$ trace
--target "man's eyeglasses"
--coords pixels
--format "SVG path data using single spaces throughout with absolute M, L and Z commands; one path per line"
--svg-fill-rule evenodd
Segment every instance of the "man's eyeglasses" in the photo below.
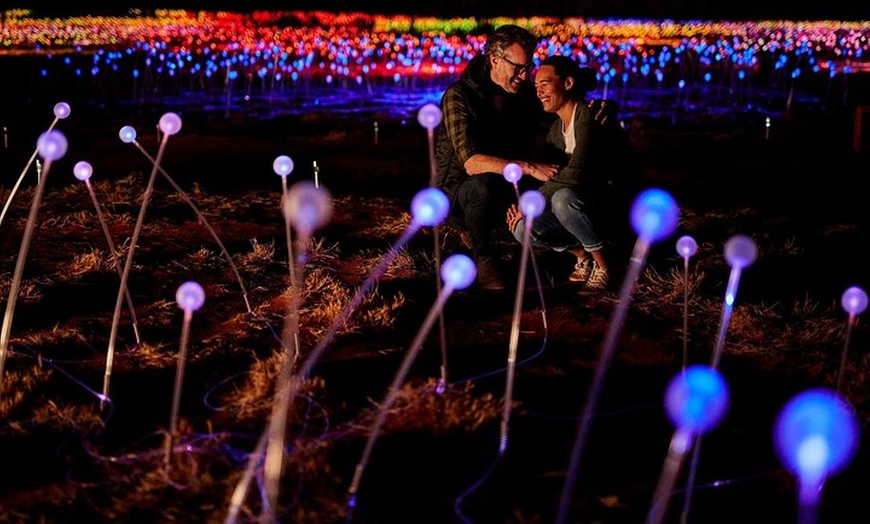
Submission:
M 520 64 L 513 62 L 505 56 L 503 54 L 500 58 L 506 62 L 514 68 L 514 75 L 518 76 L 524 73 L 528 74 L 532 67 L 532 65 Z

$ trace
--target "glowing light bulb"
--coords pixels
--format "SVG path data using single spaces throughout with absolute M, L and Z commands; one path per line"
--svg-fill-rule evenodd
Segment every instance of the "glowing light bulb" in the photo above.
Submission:
M 726 261 L 733 267 L 741 269 L 747 267 L 753 263 L 757 256 L 757 248 L 755 242 L 749 237 L 745 235 L 734 235 L 726 242 L 724 250 Z
M 442 119 L 442 113 L 439 107 L 432 103 L 427 103 L 421 107 L 417 114 L 418 121 L 421 125 L 429 130 L 433 129 L 439 125 Z
M 672 234 L 677 227 L 679 215 L 679 209 L 673 197 L 666 191 L 656 188 L 651 188 L 645 190 L 637 196 L 633 203 L 630 214 L 632 226 L 638 235 L 650 241 L 660 240 Z
M 690 236 L 686 235 L 679 238 L 676 244 L 676 249 L 678 253 L 684 258 L 688 258 L 692 256 L 696 253 L 698 247 L 696 242 L 694 238 Z
M 119 136 L 122 142 L 127 143 L 131 143 L 135 141 L 137 137 L 137 133 L 134 127 L 128 125 L 121 128 L 119 132 Z
M 517 183 L 522 177 L 522 169 L 518 164 L 514 163 L 508 163 L 503 170 L 503 175 L 505 179 L 509 182 L 513 184 Z
M 864 312 L 868 304 L 868 295 L 863 289 L 854 286 L 847 289 L 843 294 L 841 298 L 841 303 L 844 310 L 849 313 L 854 315 L 858 315 Z
M 285 177 L 293 171 L 294 167 L 294 163 L 292 159 L 288 156 L 284 155 L 279 155 L 273 162 L 273 169 L 276 174 L 280 176 Z
M 89 179 L 92 175 L 93 171 L 91 164 L 86 161 L 81 161 L 76 163 L 73 169 L 74 176 L 81 181 L 85 181 Z
M 60 119 L 66 119 L 70 114 L 70 105 L 64 102 L 59 102 L 54 106 L 53 111 L 55 116 Z
M 520 209 L 525 216 L 532 217 L 540 216 L 546 208 L 546 200 L 540 192 L 536 190 L 529 190 L 522 194 L 519 200 L 519 205 Z
M 68 144 L 64 134 L 58 130 L 52 130 L 41 134 L 37 142 L 37 149 L 41 157 L 45 160 L 50 161 L 57 160 L 63 157 L 67 150 Z
M 331 216 L 332 210 L 331 196 L 325 189 L 316 187 L 310 181 L 300 181 L 291 188 L 285 201 L 285 210 L 291 221 L 302 234 L 309 235 L 318 227 L 327 222 Z
M 159 123 L 159 127 L 162 132 L 167 135 L 174 135 L 180 131 L 182 124 L 180 116 L 172 112 L 168 112 L 161 116 Z
M 455 289 L 462 289 L 466 288 L 473 282 L 476 277 L 476 267 L 473 261 L 466 255 L 460 253 L 452 255 L 444 260 L 441 269 L 441 275 L 444 283 Z
M 857 446 L 858 428 L 856 418 L 850 406 L 833 391 L 822 388 L 815 388 L 800 393 L 787 402 L 776 418 L 774 441 L 777 454 L 784 465 L 794 474 L 804 481 L 816 482 L 844 467 L 852 457 Z
M 423 226 L 434 226 L 440 224 L 446 218 L 449 208 L 449 200 L 445 193 L 435 187 L 431 187 L 422 190 L 417 193 L 412 200 L 411 205 L 412 214 L 414 221 Z
M 669 418 L 674 425 L 683 430 L 698 434 L 706 432 L 716 426 L 724 416 L 727 411 L 730 397 L 727 385 L 721 374 L 712 367 L 700 365 L 694 365 L 679 373 L 672 379 L 666 391 L 665 398 L 665 404 Z
M 204 302 L 205 298 L 205 294 L 201 285 L 193 281 L 188 281 L 179 286 L 176 293 L 176 301 L 180 308 L 187 312 L 192 312 L 200 309 Z

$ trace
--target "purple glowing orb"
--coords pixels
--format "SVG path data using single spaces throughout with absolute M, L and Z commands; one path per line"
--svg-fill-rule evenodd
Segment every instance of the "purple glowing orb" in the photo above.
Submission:
M 59 119 L 63 119 L 67 118 L 70 114 L 70 105 L 64 102 L 59 102 L 54 106 L 53 111 L 55 116 Z
M 86 181 L 91 177 L 93 173 L 93 169 L 90 163 L 86 161 L 80 161 L 76 163 L 73 169 L 74 176 L 81 181 Z
M 192 312 L 200 309 L 204 302 L 205 298 L 205 294 L 203 288 L 197 283 L 193 281 L 188 281 L 179 286 L 176 293 L 176 301 L 180 308 L 187 312 Z
M 442 119 L 442 113 L 439 107 L 432 103 L 427 103 L 421 107 L 421 108 L 418 112 L 417 118 L 420 125 L 429 130 L 432 130 L 439 125 Z
M 411 203 L 411 208 L 413 219 L 415 222 L 423 226 L 434 226 L 443 222 L 447 215 L 449 208 L 449 200 L 445 193 L 435 187 L 432 187 L 421 190 L 416 194 Z
M 538 190 L 529 190 L 522 194 L 519 200 L 519 205 L 520 209 L 524 215 L 532 218 L 540 216 L 546 208 L 546 201 L 543 195 Z
M 750 266 L 754 262 L 757 257 L 757 247 L 755 242 L 749 236 L 737 234 L 733 236 L 726 242 L 724 251 L 726 259 L 730 266 L 740 269 Z
M 637 234 L 648 241 L 657 241 L 671 235 L 677 227 L 679 216 L 679 209 L 673 197 L 666 191 L 656 188 L 650 188 L 640 193 L 634 200 L 630 214 L 632 226 Z
M 37 142 L 37 149 L 40 155 L 44 160 L 49 161 L 57 160 L 63 157 L 67 150 L 68 145 L 67 140 L 63 133 L 58 130 L 51 130 L 40 135 Z
M 868 304 L 868 295 L 863 289 L 854 286 L 848 288 L 843 294 L 841 298 L 841 303 L 844 310 L 850 314 L 858 315 L 864 312 Z
M 774 440 L 776 451 L 782 463 L 795 475 L 803 481 L 818 482 L 843 468 L 851 459 L 857 447 L 858 428 L 856 418 L 851 407 L 836 392 L 822 388 L 815 388 L 800 393 L 787 402 L 776 418 Z
M 505 165 L 503 171 L 503 175 L 506 180 L 512 184 L 516 184 L 521 178 L 523 173 L 521 168 L 518 164 L 514 163 L 509 163 Z
M 724 416 L 728 409 L 730 396 L 727 385 L 721 374 L 712 367 L 701 365 L 694 365 L 679 373 L 672 379 L 666 391 L 665 398 L 665 404 L 669 418 L 676 427 L 689 432 L 697 434 L 704 433 L 716 426 Z
M 459 253 L 451 256 L 445 259 L 441 267 L 441 276 L 444 283 L 454 289 L 462 289 L 466 288 L 473 282 L 476 277 L 476 267 L 473 261 L 466 255 Z
M 694 238 L 688 235 L 684 235 L 679 238 L 676 244 L 676 249 L 679 255 L 684 258 L 689 258 L 695 254 L 697 250 L 697 244 Z

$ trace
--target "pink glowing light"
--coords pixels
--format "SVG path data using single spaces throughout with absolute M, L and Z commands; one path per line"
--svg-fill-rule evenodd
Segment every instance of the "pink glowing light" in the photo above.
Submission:
M 76 163 L 73 170 L 74 175 L 78 180 L 83 181 L 87 181 L 91 177 L 93 173 L 93 169 L 90 163 L 86 161 L 81 161 Z
M 187 312 L 192 312 L 200 309 L 204 302 L 205 298 L 205 294 L 201 285 L 193 281 L 188 281 L 179 286 L 176 293 L 176 301 L 180 308 Z
M 522 175 L 522 168 L 518 164 L 514 163 L 508 163 L 503 170 L 503 175 L 506 180 L 511 183 L 515 184 L 521 179 Z
M 161 116 L 159 123 L 159 129 L 165 134 L 170 136 L 178 133 L 182 126 L 182 120 L 176 113 L 168 112 Z

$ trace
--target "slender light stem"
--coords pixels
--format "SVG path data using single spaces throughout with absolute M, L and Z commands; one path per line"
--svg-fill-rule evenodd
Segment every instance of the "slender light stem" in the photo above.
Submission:
M 165 133 L 159 147 L 157 156 L 145 190 L 143 194 L 140 210 L 132 235 L 122 275 L 114 312 L 107 354 L 103 388 L 103 396 L 101 400 L 101 408 L 105 407 L 109 394 L 114 355 L 121 310 L 127 287 L 139 236 L 143 225 L 147 208 L 149 204 L 159 167 L 169 135 Z
M 366 444 L 361 459 L 355 469 L 353 478 L 349 488 L 346 509 L 346 522 L 351 521 L 354 509 L 357 504 L 357 496 L 362 477 L 371 455 L 376 440 L 386 419 L 390 408 L 398 396 L 401 387 L 420 349 L 425 338 L 453 290 L 453 286 L 447 285 L 438 296 L 410 346 L 390 386 L 386 397 L 379 407 L 375 421 L 370 430 Z
M 498 453 L 502 455 L 507 448 L 510 416 L 512 409 L 512 400 L 517 350 L 519 340 L 520 324 L 520 319 L 525 288 L 525 278 L 530 249 L 530 240 L 533 223 L 533 219 L 530 215 L 524 228 L 522 249 L 514 307 L 511 325 L 506 375 L 505 396 L 503 403 L 503 409 Z
M 683 363 L 682 368 L 684 372 L 688 364 L 688 304 L 689 282 L 689 257 L 684 257 L 684 277 L 683 310 Z
M 448 382 L 448 366 L 446 340 L 446 330 L 443 312 L 439 312 L 439 334 L 440 348 L 442 361 L 440 370 L 441 374 L 438 386 L 438 391 L 443 392 L 447 386 Z M 435 143 L 434 128 L 427 128 L 427 137 L 429 164 L 429 171 L 430 175 L 429 182 L 429 187 L 436 187 L 437 177 L 437 170 L 435 156 Z M 436 294 L 440 295 L 442 291 L 442 283 L 440 275 L 441 267 L 440 224 L 434 227 L 433 233 L 435 264 Z
M 630 299 L 640 273 L 644 265 L 649 248 L 650 242 L 643 237 L 639 237 L 635 245 L 627 272 L 620 291 L 619 299 L 613 311 L 604 340 L 602 344 L 600 357 L 580 421 L 571 456 L 565 484 L 562 491 L 556 523 L 565 524 L 575 483 L 585 445 L 603 385 L 605 377 L 615 351 L 617 341 L 622 329 L 627 312 Z
M 169 431 L 166 440 L 164 459 L 164 463 L 167 473 L 169 469 L 171 455 L 177 435 L 177 421 L 178 415 L 187 355 L 187 351 L 191 321 L 193 313 L 189 310 L 185 310 L 184 314 L 180 344 L 180 349 L 178 355 L 173 397 L 171 409 Z
M 47 177 L 51 164 L 50 160 L 45 161 L 44 174 L 36 187 L 36 192 L 32 202 L 19 251 L 7 301 L 0 339 L 0 397 L 2 399 L 3 377 L 14 312 L 23 276 L 24 267 L 43 194 Z
M 38 148 L 36 148 L 27 162 L 9 195 L 3 209 L 0 213 L 0 225 L 7 212 L 12 200 L 30 167 L 36 158 L 38 153 Z M 52 131 L 59 119 L 59 117 L 55 117 L 51 124 L 46 131 L 46 133 Z M 38 179 L 37 184 L 41 181 Z
M 102 209 L 98 202 L 96 194 L 89 180 L 85 180 L 86 185 L 92 200 L 111 253 L 112 253 L 113 263 L 120 278 L 122 275 L 122 268 L 118 252 L 112 238 L 103 214 Z M 141 344 L 141 340 L 138 323 L 129 289 L 125 289 L 126 300 L 130 314 L 132 324 L 137 345 Z
M 164 177 L 194 212 L 202 224 L 208 231 L 219 247 L 221 251 L 235 275 L 241 290 L 246 309 L 249 313 L 253 312 L 248 299 L 248 295 L 242 278 L 229 253 L 216 233 L 204 216 L 189 197 L 177 184 L 172 178 L 142 147 L 139 143 L 134 141 L 136 146 L 151 162 L 155 164 L 160 172 Z
M 838 394 L 842 392 L 842 383 L 846 365 L 848 351 L 850 344 L 851 335 L 856 319 L 856 313 L 850 313 L 848 319 L 844 345 L 841 356 L 841 358 L 836 381 L 836 391 Z
M 287 314 L 285 318 L 282 339 L 285 350 L 284 356 L 276 383 L 276 396 L 267 430 L 268 434 L 265 451 L 264 472 L 267 502 L 264 509 L 264 522 L 275 522 L 275 512 L 277 511 L 280 479 L 283 471 L 283 458 L 285 446 L 286 425 L 292 398 L 293 384 L 293 370 L 299 355 L 298 320 L 300 296 L 303 288 L 303 270 L 293 271 L 292 283 Z M 309 245 L 311 239 L 307 234 L 298 238 L 300 247 Z M 291 261 L 291 268 L 295 266 L 296 258 L 292 249 L 289 254 Z
M 669 451 L 662 470 L 659 481 L 653 496 L 651 506 L 645 524 L 661 524 L 668 508 L 672 490 L 681 468 L 686 453 L 692 444 L 693 436 L 690 432 L 683 430 L 677 430 L 673 436 L 669 447 Z

